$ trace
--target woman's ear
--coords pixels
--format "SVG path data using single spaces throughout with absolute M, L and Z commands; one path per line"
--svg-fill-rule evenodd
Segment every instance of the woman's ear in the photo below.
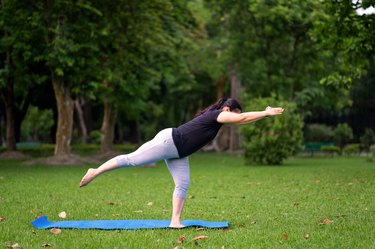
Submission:
M 227 106 L 226 106 L 221 109 L 224 111 L 230 112 L 230 108 Z

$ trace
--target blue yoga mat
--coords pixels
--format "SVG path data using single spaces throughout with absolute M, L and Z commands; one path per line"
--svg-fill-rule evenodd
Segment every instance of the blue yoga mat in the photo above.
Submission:
M 170 220 L 70 220 L 54 222 L 48 221 L 47 216 L 43 216 L 32 221 L 32 225 L 36 228 L 41 229 L 55 228 L 84 229 L 94 229 L 115 230 L 126 229 L 124 230 L 139 229 L 148 229 L 169 228 Z M 230 224 L 227 222 L 216 222 L 197 220 L 185 220 L 181 222 L 185 227 L 192 227 L 219 228 L 227 228 Z

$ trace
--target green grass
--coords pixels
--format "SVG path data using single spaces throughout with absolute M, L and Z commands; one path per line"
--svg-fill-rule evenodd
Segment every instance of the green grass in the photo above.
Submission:
M 19 161 L 0 161 L 0 216 L 5 217 L 4 221 L 0 222 L 0 248 L 5 248 L 6 242 L 18 243 L 24 248 L 40 248 L 47 243 L 53 248 L 176 248 L 179 235 L 185 235 L 187 240 L 178 248 L 371 248 L 375 247 L 375 204 L 374 200 L 375 186 L 375 164 L 368 162 L 363 158 L 343 158 L 290 159 L 282 166 L 267 167 L 253 166 L 245 166 L 241 157 L 229 155 L 207 154 L 198 154 L 191 157 L 191 187 L 182 219 L 200 219 L 214 221 L 230 221 L 229 230 L 197 230 L 193 228 L 178 230 L 165 229 L 153 230 L 112 231 L 94 230 L 63 230 L 61 234 L 55 235 L 48 230 L 38 230 L 32 227 L 30 223 L 36 216 L 42 214 L 54 221 L 61 220 L 57 215 L 64 210 L 68 215 L 68 219 L 169 219 L 171 210 L 172 179 L 163 163 L 159 163 L 156 168 L 129 168 L 109 172 L 101 176 L 84 188 L 80 189 L 78 183 L 90 165 L 84 166 L 22 166 Z M 195 243 L 189 242 L 195 237 L 203 234 L 209 238 Z M 334 221 L 329 224 L 321 224 L 323 219 Z M 148 206 L 148 202 L 153 202 L 153 206 Z

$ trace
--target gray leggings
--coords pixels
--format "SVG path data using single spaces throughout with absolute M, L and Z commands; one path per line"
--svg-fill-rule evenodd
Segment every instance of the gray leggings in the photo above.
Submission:
M 190 184 L 190 173 L 188 157 L 180 158 L 172 137 L 172 128 L 168 128 L 159 132 L 151 141 L 147 142 L 141 146 L 135 151 L 125 155 L 121 155 L 116 157 L 119 167 L 134 166 L 141 166 L 156 162 L 164 159 L 173 178 L 175 185 L 173 196 L 179 198 L 185 199 L 188 188 Z

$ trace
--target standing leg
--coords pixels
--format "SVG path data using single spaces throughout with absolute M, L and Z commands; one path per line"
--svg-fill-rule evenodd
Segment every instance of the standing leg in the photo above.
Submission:
M 131 153 L 125 155 L 121 155 L 113 158 L 104 163 L 99 167 L 95 169 L 94 168 L 90 168 L 82 179 L 80 183 L 80 188 L 88 184 L 98 176 L 110 170 L 113 170 L 121 167 L 132 166 L 141 166 L 169 158 L 176 158 L 178 154 L 177 150 L 173 142 L 172 133 L 172 129 L 168 128 L 161 131 L 150 141 L 146 143 L 141 146 L 135 151 Z
M 173 207 L 172 216 L 171 220 L 170 227 L 179 228 L 184 227 L 180 222 L 180 218 L 182 213 L 186 197 L 186 194 L 190 184 L 190 173 L 188 157 L 178 159 L 169 159 L 165 160 L 167 164 L 169 170 L 173 178 L 175 184 L 175 188 L 173 194 L 173 198 L 172 203 Z

